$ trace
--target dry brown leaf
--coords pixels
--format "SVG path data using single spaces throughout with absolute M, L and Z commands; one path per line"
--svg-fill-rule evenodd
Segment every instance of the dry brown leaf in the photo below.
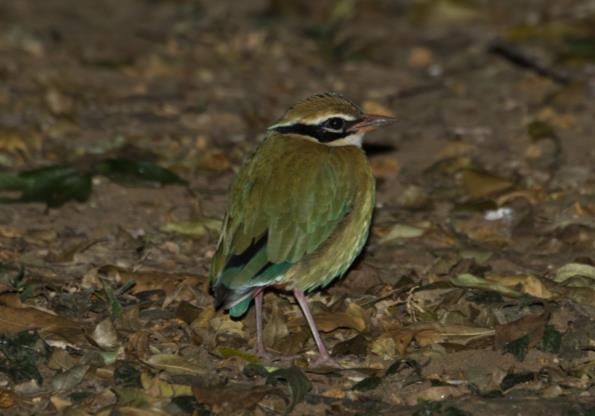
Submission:
M 496 283 L 505 286 L 514 290 L 520 290 L 524 293 L 543 299 L 549 299 L 555 296 L 555 293 L 551 289 L 554 284 L 550 282 L 543 280 L 536 276 L 530 275 L 522 276 L 485 275 L 486 280 L 495 282 Z
M 206 281 L 206 277 L 151 271 L 133 271 L 114 266 L 109 265 L 100 268 L 99 273 L 106 275 L 121 285 L 132 280 L 136 283 L 132 289 L 132 293 L 138 293 L 151 290 L 163 290 L 167 296 L 171 296 L 178 289 L 182 282 L 188 282 L 195 283 L 198 281 Z
M 494 346 L 498 349 L 500 349 L 510 342 L 518 339 L 526 335 L 529 335 L 529 342 L 528 347 L 531 348 L 538 344 L 543 337 L 544 331 L 549 318 L 549 313 L 544 313 L 539 315 L 528 315 L 522 318 L 504 325 L 497 325 L 495 333 Z
M 509 245 L 511 242 L 511 236 L 512 232 L 511 223 L 505 220 L 490 221 L 485 219 L 483 215 L 477 214 L 463 220 L 454 221 L 454 226 L 457 231 L 468 236 L 470 239 L 481 242 L 501 246 Z
M 149 337 L 147 333 L 143 331 L 139 331 L 132 334 L 127 337 L 127 343 L 125 347 L 126 352 L 131 355 L 141 360 L 145 360 L 147 355 L 149 351 Z
M 395 347 L 401 357 L 405 357 L 407 349 L 413 340 L 415 333 L 414 331 L 405 329 L 397 331 L 393 336 L 394 344 L 395 342 Z
M 0 390 L 0 408 L 2 409 L 6 409 L 11 407 L 18 403 L 18 397 L 15 393 L 10 390 L 9 390 L 2 388 Z
M 462 175 L 463 185 L 467 194 L 474 199 L 484 198 L 509 189 L 513 186 L 512 182 L 506 179 L 488 173 L 480 172 L 470 169 L 464 169 Z
M 31 308 L 16 308 L 0 305 L 0 335 L 13 335 L 19 332 L 27 330 L 38 329 L 42 335 L 51 333 L 62 336 L 69 340 L 82 337 L 82 325 L 68 319 L 35 309 Z
M 268 386 L 258 386 L 234 384 L 230 384 L 222 387 L 205 387 L 193 386 L 192 390 L 197 401 L 202 404 L 209 406 L 213 412 L 220 414 L 233 414 L 241 409 L 249 410 L 261 401 L 267 394 L 275 393 L 278 389 Z
M 25 231 L 22 229 L 14 227 L 6 226 L 0 226 L 0 237 L 9 238 L 19 238 L 25 235 Z
M 421 346 L 425 346 L 434 344 L 447 342 L 453 344 L 462 345 L 466 345 L 470 342 L 483 338 L 492 336 L 496 333 L 493 329 L 461 325 L 443 325 L 437 322 L 418 322 L 408 326 L 404 329 L 413 332 L 416 342 Z

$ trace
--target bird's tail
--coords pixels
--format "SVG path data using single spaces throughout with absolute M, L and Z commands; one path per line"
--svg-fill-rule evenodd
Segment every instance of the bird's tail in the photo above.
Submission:
M 255 291 L 254 288 L 249 288 L 242 290 L 236 290 L 228 288 L 222 282 L 217 282 L 212 288 L 215 304 L 215 308 L 218 309 L 222 308 L 227 309 L 232 317 L 238 317 L 244 314 L 249 307 Z

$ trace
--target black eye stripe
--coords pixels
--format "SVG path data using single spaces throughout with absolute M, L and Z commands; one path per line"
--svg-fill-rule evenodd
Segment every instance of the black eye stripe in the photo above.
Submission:
M 340 119 L 344 121 L 344 125 L 341 131 L 330 131 L 324 128 L 324 123 L 329 120 L 317 125 L 298 123 L 290 125 L 276 127 L 272 130 L 282 134 L 297 134 L 311 137 L 322 143 L 326 143 L 341 139 L 350 135 L 352 133 L 347 131 L 351 126 L 355 125 L 359 120 L 348 121 L 343 119 Z

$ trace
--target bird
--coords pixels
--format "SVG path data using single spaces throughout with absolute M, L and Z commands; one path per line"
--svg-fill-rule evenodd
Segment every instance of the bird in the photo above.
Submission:
M 394 121 L 393 117 L 365 114 L 353 102 L 334 92 L 324 92 L 305 98 L 292 105 L 281 119 L 269 127 L 264 138 L 251 156 L 241 166 L 229 190 L 227 210 L 224 217 L 218 243 L 209 268 L 209 283 L 216 308 L 228 310 L 231 317 L 238 318 L 245 314 L 254 299 L 256 314 L 256 354 L 270 359 L 263 340 L 263 293 L 268 287 L 292 292 L 306 320 L 320 354 L 310 365 L 336 364 L 322 340 L 305 295 L 326 286 L 345 273 L 362 250 L 368 238 L 375 202 L 375 181 L 371 167 L 362 148 L 362 139 L 366 133 Z

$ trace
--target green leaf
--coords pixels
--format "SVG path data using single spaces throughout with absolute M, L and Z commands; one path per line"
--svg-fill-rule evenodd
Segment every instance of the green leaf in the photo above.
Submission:
M 91 175 L 88 173 L 81 172 L 70 166 L 57 165 L 22 172 L 18 174 L 10 173 L 4 174 L 0 176 L 0 190 L 21 191 L 21 195 L 18 199 L 3 198 L 2 202 L 44 202 L 50 207 L 57 207 L 73 199 L 82 202 L 88 199 L 92 188 Z
M 96 172 L 107 177 L 111 180 L 123 184 L 136 184 L 146 182 L 153 182 L 163 184 L 186 184 L 186 181 L 181 178 L 170 171 L 150 161 L 140 161 L 122 157 L 118 158 L 113 158 L 104 160 L 97 165 Z
M 528 351 L 528 347 L 530 339 L 529 334 L 519 338 L 506 344 L 504 347 L 504 351 L 510 353 L 514 355 L 518 361 L 523 361 Z
M 560 351 L 562 336 L 560 332 L 550 325 L 546 325 L 544 333 L 539 345 L 536 347 L 541 351 L 553 353 L 557 353 Z
M 277 370 L 269 374 L 266 381 L 267 384 L 275 384 L 280 380 L 287 381 L 290 395 L 290 402 L 284 413 L 286 416 L 292 411 L 297 404 L 303 400 L 307 392 L 311 390 L 312 386 L 307 378 L 300 369 L 291 366 L 290 368 Z
M 114 293 L 113 289 L 107 283 L 102 281 L 104 291 L 106 295 L 111 311 L 111 315 L 113 319 L 118 320 L 122 318 L 123 313 L 123 309 L 121 304 Z

